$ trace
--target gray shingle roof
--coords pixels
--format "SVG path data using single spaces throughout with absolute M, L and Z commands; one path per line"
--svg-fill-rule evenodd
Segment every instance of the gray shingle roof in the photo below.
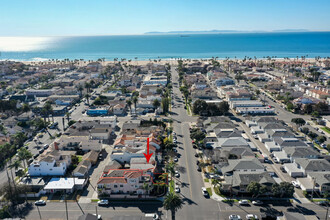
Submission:
M 320 156 L 320 153 L 313 149 L 309 147 L 284 147 L 283 150 L 288 156 L 295 158 L 304 158 L 310 156 Z
M 225 167 L 222 168 L 223 173 L 232 172 L 238 170 L 251 170 L 264 169 L 263 165 L 261 163 L 258 159 L 254 158 L 252 159 L 244 159 L 232 160 L 228 160 L 229 165 Z
M 294 161 L 301 166 L 305 171 L 325 171 L 330 171 L 330 164 L 327 160 L 323 159 L 311 159 L 303 158 L 299 158 Z

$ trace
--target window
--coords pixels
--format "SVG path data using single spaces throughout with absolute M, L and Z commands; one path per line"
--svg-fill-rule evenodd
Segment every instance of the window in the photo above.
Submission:
M 114 188 L 117 188 L 117 185 L 114 185 Z
M 123 186 L 121 183 L 120 187 L 122 188 Z

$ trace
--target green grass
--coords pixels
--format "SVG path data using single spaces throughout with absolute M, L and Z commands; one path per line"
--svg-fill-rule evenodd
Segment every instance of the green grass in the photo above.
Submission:
M 210 197 L 213 195 L 211 187 L 207 187 L 209 188 L 206 188 L 207 192 L 208 192 Z
M 77 155 L 78 161 L 79 164 L 82 160 L 83 156 L 81 155 Z
M 91 199 L 91 202 L 97 202 L 101 200 L 98 199 Z
M 209 182 L 209 179 L 205 178 L 204 181 L 205 182 Z
M 174 180 L 171 180 L 169 183 L 170 188 L 170 192 L 174 192 L 175 185 Z
M 326 132 L 330 134 L 330 128 L 326 127 L 322 127 L 321 129 Z
M 311 201 L 316 202 L 325 201 L 327 199 L 314 199 Z

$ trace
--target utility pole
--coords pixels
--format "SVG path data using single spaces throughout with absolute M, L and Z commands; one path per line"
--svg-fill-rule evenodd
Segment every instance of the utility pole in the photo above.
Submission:
M 40 220 L 42 219 L 41 214 L 39 208 L 39 206 L 37 206 L 37 209 L 39 214 Z
M 65 202 L 66 214 L 66 219 L 69 220 L 68 215 L 67 201 L 66 198 L 66 192 L 64 191 L 65 192 L 64 195 Z
M 315 182 L 315 177 L 312 177 L 313 186 L 312 189 L 312 194 L 311 199 L 313 203 L 314 192 Z
M 95 206 L 96 212 L 96 217 L 98 217 L 98 213 L 97 206 Z

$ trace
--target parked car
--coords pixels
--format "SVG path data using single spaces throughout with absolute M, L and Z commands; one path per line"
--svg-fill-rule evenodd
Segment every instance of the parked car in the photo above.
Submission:
M 239 203 L 239 205 L 248 205 L 249 204 L 248 200 L 240 200 Z
M 175 186 L 175 191 L 176 193 L 180 193 L 180 189 L 178 185 Z
M 50 146 L 47 144 L 46 144 L 44 145 L 44 149 L 46 149 Z
M 252 201 L 252 204 L 255 205 L 262 205 L 263 203 L 263 202 L 259 200 Z
M 154 219 L 152 220 L 158 220 L 159 218 L 159 216 L 155 213 L 147 213 L 146 212 L 145 217 L 151 218 L 150 217 Z
M 101 220 L 102 218 L 102 216 L 98 214 L 92 214 L 97 217 L 98 220 Z
M 176 178 L 180 177 L 180 173 L 177 171 L 175 171 L 175 177 L 178 177 Z
M 101 200 L 97 202 L 99 206 L 104 206 L 109 204 L 109 201 L 105 199 Z
M 209 196 L 208 192 L 205 187 L 202 187 L 202 192 L 204 197 L 208 197 Z
M 200 172 L 201 172 L 201 168 L 202 167 L 198 166 L 197 171 Z
M 38 206 L 45 205 L 46 205 L 46 202 L 43 200 L 39 200 L 34 203 L 34 204 Z
M 229 216 L 229 220 L 241 220 L 241 217 L 238 215 L 233 214 Z
M 247 214 L 246 217 L 246 219 L 251 220 L 252 219 L 257 220 L 258 218 L 258 216 L 253 214 Z
M 280 170 L 284 173 L 286 173 L 286 171 L 284 167 L 282 166 L 281 165 Z
M 326 206 L 330 203 L 329 202 L 324 200 L 325 201 L 320 201 L 316 203 L 319 205 Z
M 294 187 L 299 188 L 301 186 L 297 183 L 299 182 L 293 181 L 291 181 L 291 183 Z
M 174 157 L 173 161 L 174 159 L 174 162 L 178 162 L 178 157 Z

